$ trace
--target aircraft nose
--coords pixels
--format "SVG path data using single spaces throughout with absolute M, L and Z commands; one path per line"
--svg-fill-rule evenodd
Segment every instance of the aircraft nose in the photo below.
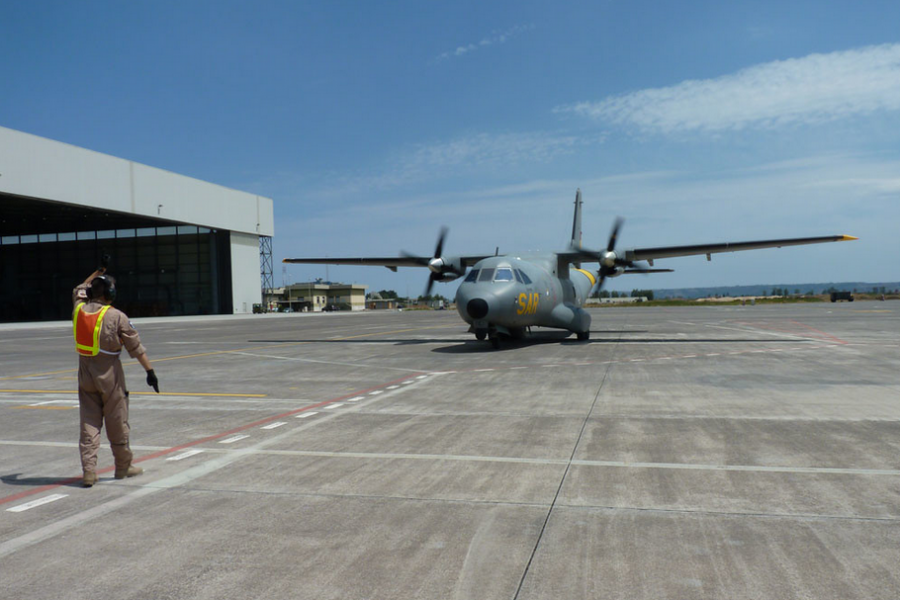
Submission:
M 475 298 L 470 300 L 466 305 L 467 312 L 471 318 L 478 320 L 482 319 L 487 316 L 489 309 L 487 301 L 481 298 Z

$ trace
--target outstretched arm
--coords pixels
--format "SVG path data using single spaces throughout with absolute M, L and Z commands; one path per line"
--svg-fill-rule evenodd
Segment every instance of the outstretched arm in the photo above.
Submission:
M 101 267 L 86 278 L 84 282 L 80 285 L 87 286 L 97 277 L 104 274 L 106 270 L 105 267 Z

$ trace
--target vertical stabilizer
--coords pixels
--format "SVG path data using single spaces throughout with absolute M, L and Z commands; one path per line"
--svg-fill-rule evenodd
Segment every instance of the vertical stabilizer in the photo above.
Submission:
M 582 246 L 582 228 L 581 211 L 582 203 L 580 187 L 576 192 L 574 216 L 573 221 L 572 236 L 570 244 L 570 249 L 580 249 Z

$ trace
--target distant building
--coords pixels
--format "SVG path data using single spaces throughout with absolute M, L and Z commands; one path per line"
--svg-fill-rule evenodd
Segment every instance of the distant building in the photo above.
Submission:
M 270 306 L 274 305 L 280 311 L 307 312 L 315 312 L 345 310 L 360 311 L 366 309 L 366 291 L 368 286 L 362 285 L 315 281 L 316 282 L 299 283 L 274 289 L 272 295 L 269 299 Z
M 370 294 L 366 300 L 366 307 L 371 310 L 391 309 L 395 309 L 399 307 L 399 302 L 397 298 L 384 298 L 377 292 Z

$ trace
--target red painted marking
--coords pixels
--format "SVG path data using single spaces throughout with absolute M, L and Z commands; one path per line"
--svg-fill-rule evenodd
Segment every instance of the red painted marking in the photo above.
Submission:
M 344 400 L 351 397 L 364 394 L 417 377 L 419 374 L 412 374 L 383 384 L 341 396 L 288 412 L 263 419 L 217 434 L 209 436 L 134 459 L 132 463 L 138 463 L 157 458 L 188 448 L 225 437 L 287 417 Z M 31 496 L 81 481 L 82 476 L 63 479 L 55 483 L 28 490 L 9 496 L 0 499 L 0 505 L 7 504 Z M 97 471 L 98 475 L 114 471 L 115 467 L 111 466 Z

